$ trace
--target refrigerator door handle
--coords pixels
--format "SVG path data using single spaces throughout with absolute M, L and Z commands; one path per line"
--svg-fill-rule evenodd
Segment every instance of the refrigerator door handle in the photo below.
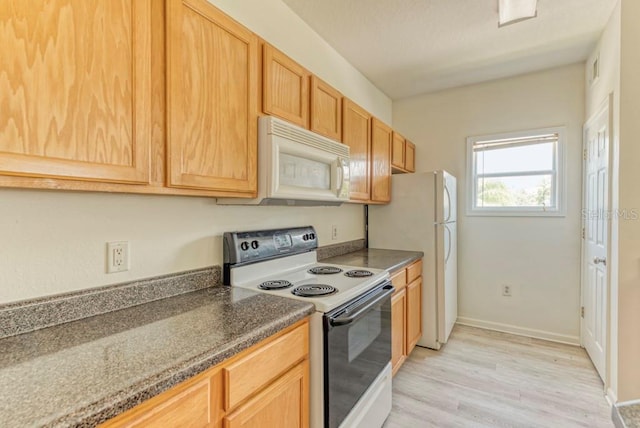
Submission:
M 446 202 L 446 203 L 443 205 L 447 207 L 447 217 L 442 221 L 445 223 L 450 221 L 451 215 L 451 198 L 449 190 L 445 181 L 444 188 L 444 194 Z
M 449 243 L 448 244 L 448 245 L 445 258 L 445 266 L 449 260 L 451 253 L 451 249 L 452 247 L 451 242 L 452 234 L 450 229 L 445 223 L 444 228 L 448 235 L 448 239 L 444 241 Z

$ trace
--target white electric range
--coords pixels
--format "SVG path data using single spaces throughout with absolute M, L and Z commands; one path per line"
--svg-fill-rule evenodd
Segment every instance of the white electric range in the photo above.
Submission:
M 243 232 L 224 233 L 224 263 L 223 280 L 224 284 L 279 296 L 312 302 L 317 307 L 310 324 L 310 427 L 315 428 L 380 428 L 391 410 L 391 338 L 390 299 L 393 289 L 387 272 L 383 270 L 322 263 L 317 262 L 317 236 L 312 226 L 298 228 Z

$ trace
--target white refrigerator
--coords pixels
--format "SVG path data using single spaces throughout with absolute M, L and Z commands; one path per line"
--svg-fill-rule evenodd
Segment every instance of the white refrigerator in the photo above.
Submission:
M 434 171 L 421 173 L 394 175 L 392 179 L 392 201 L 389 205 L 369 206 L 368 221 L 369 248 L 375 248 L 420 251 L 424 252 L 422 285 L 422 336 L 417 345 L 438 350 L 446 342 L 457 319 L 457 283 L 456 178 L 445 171 Z

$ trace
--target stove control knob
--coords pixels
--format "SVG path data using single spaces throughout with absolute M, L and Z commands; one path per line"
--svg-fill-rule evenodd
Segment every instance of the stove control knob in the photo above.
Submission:
M 259 245 L 259 242 L 256 240 L 255 240 L 251 242 L 251 248 L 254 249 L 258 249 Z
M 244 251 L 248 250 L 249 246 L 249 243 L 245 241 L 241 243 L 240 248 Z
M 310 234 L 309 235 L 309 239 L 313 240 L 315 239 L 315 235 L 316 234 L 312 233 Z
M 309 239 L 309 235 L 307 234 L 306 234 L 302 236 L 303 241 L 307 241 Z

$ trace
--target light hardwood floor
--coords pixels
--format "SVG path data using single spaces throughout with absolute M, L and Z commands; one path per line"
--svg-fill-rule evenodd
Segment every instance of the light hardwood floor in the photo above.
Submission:
M 547 428 L 594 427 L 613 427 L 609 407 L 603 393 L 603 385 L 584 350 L 578 347 L 469 327 L 457 325 L 445 347 L 438 352 L 416 347 L 393 380 L 393 409 L 383 428 L 470 427 L 541 427 Z

